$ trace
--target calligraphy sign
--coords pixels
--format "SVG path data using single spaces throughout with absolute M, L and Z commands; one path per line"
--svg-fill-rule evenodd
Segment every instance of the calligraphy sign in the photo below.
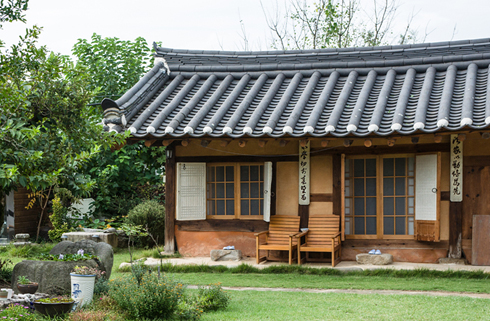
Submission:
M 305 146 L 299 146 L 299 205 L 310 205 L 310 142 L 309 140 Z
M 462 187 L 463 189 L 463 142 L 459 140 L 457 134 L 453 134 L 451 137 L 451 145 L 450 184 L 450 202 L 461 202 L 463 194 Z

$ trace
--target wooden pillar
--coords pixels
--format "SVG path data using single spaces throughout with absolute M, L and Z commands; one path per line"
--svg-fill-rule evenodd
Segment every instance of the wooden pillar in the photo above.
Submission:
M 276 186 L 277 166 L 277 161 L 273 161 L 272 164 L 272 172 L 271 191 L 271 202 L 270 215 L 276 215 L 276 200 L 277 202 L 276 193 Z
M 167 154 L 165 167 L 166 175 L 166 181 L 165 188 L 166 196 L 165 207 L 166 211 L 165 216 L 165 252 L 170 253 L 175 253 L 175 229 L 176 191 L 176 173 L 175 152 L 175 148 L 173 143 L 166 147 Z
M 448 257 L 451 258 L 460 259 L 462 254 L 462 202 L 450 202 L 449 217 L 449 248 Z
M 308 227 L 309 215 L 309 205 L 299 205 L 299 209 L 298 210 L 300 218 L 300 228 L 306 228 Z
M 332 154 L 333 180 L 333 191 L 332 195 L 333 209 L 333 214 L 337 215 L 341 215 L 341 205 L 342 207 L 341 198 L 341 174 L 342 176 L 341 169 L 341 154 Z

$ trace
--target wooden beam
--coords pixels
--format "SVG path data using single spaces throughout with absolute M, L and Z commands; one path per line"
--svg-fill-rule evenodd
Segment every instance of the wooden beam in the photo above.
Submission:
M 490 137 L 490 132 L 484 132 L 482 133 L 481 134 L 482 138 L 487 139 L 489 139 Z
M 165 216 L 165 252 L 170 253 L 174 253 L 176 249 L 175 246 L 175 232 L 176 188 L 176 164 L 175 149 L 173 144 L 170 144 L 166 149 L 172 151 L 173 157 L 169 158 L 167 156 L 165 166 L 166 176 L 165 191 L 166 195 L 165 200 L 165 207 L 166 211 Z
M 462 142 L 466 140 L 466 134 L 459 134 L 458 136 L 458 140 Z
M 342 146 L 332 148 L 328 150 L 324 150 L 317 148 L 312 148 L 311 151 L 316 153 L 314 155 L 329 155 L 337 153 L 342 153 L 350 155 L 361 154 L 371 155 L 386 154 L 414 153 L 435 152 L 441 151 L 442 152 L 448 152 L 450 149 L 450 143 L 442 143 L 438 144 L 434 143 L 432 144 L 417 144 L 401 145 L 399 144 L 391 147 L 387 146 L 379 145 L 374 145 L 368 149 L 364 146 L 350 146 L 349 148 L 345 148 Z
M 201 142 L 201 146 L 205 148 L 208 146 L 211 141 L 209 140 L 202 140 Z
M 239 147 L 240 147 L 242 148 L 246 146 L 247 142 L 246 140 L 239 140 L 238 143 Z
M 419 137 L 411 137 L 411 141 L 413 144 L 417 144 L 419 141 Z
M 344 139 L 343 143 L 344 147 L 350 147 L 352 145 L 353 141 L 354 140 Z
M 450 201 L 450 196 L 449 191 L 441 191 L 440 196 L 440 201 Z
M 219 147 L 225 147 L 232 141 L 230 140 L 221 140 L 219 145 L 221 146 Z
M 267 144 L 268 140 L 259 140 L 258 143 L 259 147 L 263 148 Z
M 332 199 L 333 204 L 332 206 L 333 214 L 341 215 L 341 208 L 342 204 L 341 197 L 342 196 L 341 191 L 341 154 L 333 154 L 332 157 L 332 168 L 333 166 L 332 177 L 333 188 Z
M 146 147 L 150 147 L 156 140 L 145 140 L 145 143 L 144 143 Z
M 278 161 L 298 161 L 298 155 L 287 156 L 283 156 L 279 155 L 275 156 L 274 155 L 268 156 L 242 156 L 234 155 L 232 156 L 193 156 L 177 157 L 176 161 L 179 162 L 260 162 L 273 161 L 271 162 Z
M 308 141 L 307 139 L 302 139 L 304 140 L 300 140 L 300 145 L 301 147 L 305 147 L 307 145 Z
M 181 141 L 181 145 L 185 147 L 189 145 L 189 140 L 187 139 L 185 139 Z
M 174 141 L 172 140 L 163 140 L 162 143 L 163 146 L 168 146 Z
M 389 139 L 387 140 L 387 144 L 389 147 L 393 147 L 395 145 L 396 139 Z
M 288 140 L 280 140 L 279 144 L 281 147 L 285 147 L 289 142 Z
M 327 147 L 329 143 L 329 141 L 327 140 L 321 140 L 321 146 L 323 147 Z
M 449 238 L 448 257 L 453 258 L 460 259 L 462 252 L 462 208 L 463 202 L 450 202 L 449 215 Z
M 310 194 L 310 202 L 332 202 L 333 200 L 333 194 L 331 193 L 314 193 Z
M 223 219 L 206 219 L 208 220 L 196 221 L 176 221 L 175 224 L 180 231 L 192 231 L 196 232 L 203 231 L 207 231 L 216 232 L 220 231 L 235 232 L 259 232 L 268 230 L 269 223 L 262 220 L 239 220 L 235 219 L 231 220 Z
M 370 147 L 372 146 L 372 140 L 370 139 L 366 139 L 364 142 L 364 146 L 369 148 Z
M 126 144 L 127 143 L 125 140 L 124 142 L 120 144 L 116 144 L 111 147 L 111 151 L 113 152 L 113 151 L 122 149 Z
M 438 134 L 434 135 L 434 142 L 437 143 L 441 143 L 442 141 L 442 136 Z

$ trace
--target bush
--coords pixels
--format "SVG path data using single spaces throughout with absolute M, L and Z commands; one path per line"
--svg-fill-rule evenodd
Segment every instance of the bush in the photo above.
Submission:
M 153 199 L 142 203 L 136 206 L 128 213 L 128 217 L 126 219 L 127 223 L 136 225 L 140 225 L 146 228 L 147 226 L 149 233 L 159 242 L 157 243 L 163 244 L 164 240 L 165 220 L 165 207 Z M 153 242 L 150 237 L 141 237 L 140 239 L 143 244 L 141 245 L 149 245 Z
M 175 313 L 177 319 L 182 320 L 198 320 L 203 312 L 203 310 L 198 306 L 196 301 L 194 300 L 188 300 L 184 299 L 180 301 L 179 302 L 176 312 Z
M 52 224 L 52 229 L 48 231 L 49 238 L 54 242 L 60 241 L 63 234 L 72 230 L 64 220 L 65 216 L 66 218 L 67 209 L 63 206 L 59 196 L 55 196 L 52 207 L 53 211 L 52 215 L 49 216 L 50 220 Z
M 222 289 L 221 283 L 213 284 L 205 287 L 199 286 L 198 290 L 197 301 L 197 306 L 201 308 L 204 312 L 211 311 L 215 311 L 220 309 L 224 309 L 228 306 L 229 302 L 229 295 Z
M 11 281 L 13 268 L 12 266 L 13 262 L 9 259 L 0 259 L 0 280 L 6 283 L 10 283 Z
M 102 277 L 100 278 L 99 278 L 95 281 L 94 290 L 94 294 L 97 295 L 103 295 L 108 293 L 109 291 L 109 282 L 106 278 Z
M 183 285 L 168 278 L 164 275 L 159 278 L 155 273 L 144 275 L 140 286 L 134 278 L 120 278 L 110 281 L 110 285 L 109 296 L 115 300 L 121 309 L 125 310 L 131 317 L 139 319 L 143 318 L 154 319 L 169 319 L 174 317 L 183 294 L 184 290 Z

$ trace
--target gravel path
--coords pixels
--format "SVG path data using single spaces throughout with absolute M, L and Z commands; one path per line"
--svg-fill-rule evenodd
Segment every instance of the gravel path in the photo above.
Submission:
M 316 293 L 337 293 L 360 294 L 370 294 L 393 295 L 425 295 L 429 296 L 458 297 L 465 297 L 485 299 L 490 299 L 490 294 L 486 293 L 451 292 L 443 291 L 416 291 L 394 290 L 364 290 L 342 289 L 312 289 L 290 288 L 278 288 L 256 287 L 221 287 L 225 290 L 236 291 L 260 291 L 283 292 L 293 292 Z M 189 285 L 188 288 L 192 289 L 196 289 L 199 287 L 195 285 Z

